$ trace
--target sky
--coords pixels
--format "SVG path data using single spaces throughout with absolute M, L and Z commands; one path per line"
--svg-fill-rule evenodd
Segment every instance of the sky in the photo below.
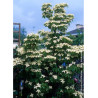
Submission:
M 45 29 L 43 30 L 48 30 L 48 28 L 46 27 L 44 27 L 44 23 L 48 20 L 43 18 L 42 17 L 42 13 L 41 8 L 44 2 L 45 3 L 51 3 L 54 8 L 55 4 L 63 3 L 67 3 L 68 4 L 68 8 L 65 8 L 67 14 L 72 14 L 74 15 L 74 19 L 71 23 L 67 31 L 70 31 L 76 29 L 76 24 L 82 24 L 83 26 L 84 22 L 84 1 L 82 0 L 13 0 L 13 22 L 20 23 L 21 23 L 21 27 L 24 27 L 26 29 L 27 33 L 31 33 L 32 32 L 36 33 L 40 30 Z

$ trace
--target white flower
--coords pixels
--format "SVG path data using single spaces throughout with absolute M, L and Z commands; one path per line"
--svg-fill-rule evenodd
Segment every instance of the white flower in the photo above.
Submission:
M 43 58 L 48 59 L 52 59 L 56 60 L 56 57 L 49 55 L 47 55 L 47 56 Z
M 53 75 L 53 73 L 51 71 L 49 75 Z
M 32 82 L 29 82 L 29 85 L 32 85 Z
M 64 88 L 69 89 L 69 87 L 67 86 Z
M 65 70 L 61 71 L 64 73 L 67 71 Z
M 66 83 L 65 82 L 64 79 L 60 79 L 62 84 Z
M 56 79 L 57 79 L 57 75 L 53 75 L 53 78 Z
M 65 59 L 69 60 L 70 58 L 69 57 L 65 57 Z
M 39 89 L 35 92 L 40 93 L 41 91 Z
M 82 68 L 83 67 L 83 63 L 79 64 L 77 64 L 77 67 Z
M 71 65 L 73 64 L 69 64 L 69 67 L 73 66 Z
M 26 80 L 25 83 L 28 83 L 30 81 Z
M 36 83 L 38 84 L 34 85 L 34 89 L 37 89 L 39 87 L 40 89 L 41 85 L 42 84 Z
M 74 89 L 74 85 L 73 85 L 69 87 L 72 89 Z
M 60 66 L 59 66 L 60 69 L 64 67 Z
M 41 78 L 44 78 L 45 76 L 46 75 L 41 75 Z
M 49 89 L 52 89 L 52 86 L 49 86 Z
M 78 95 L 76 91 L 75 93 L 73 93 L 76 97 Z
M 83 98 L 83 93 L 79 91 L 75 91 L 73 94 L 76 96 L 79 96 L 79 98 Z
M 26 62 L 25 66 L 26 64 L 26 67 L 28 67 L 30 66 L 29 63 Z
M 31 97 L 35 96 L 31 93 L 30 96 Z
M 48 70 L 49 67 L 45 67 L 44 69 Z
M 53 48 L 53 46 L 49 47 L 52 48 Z
M 52 41 L 55 43 L 56 43 L 56 40 Z
M 16 57 L 13 61 L 13 65 L 15 66 L 16 65 L 23 65 L 23 60 L 22 59 L 17 57 L 17 59 Z
M 49 80 L 44 81 L 47 82 L 49 82 Z
M 63 93 L 63 90 L 61 90 L 59 91 Z
M 25 53 L 24 48 L 22 47 L 18 48 L 17 49 L 17 50 L 21 55 Z
M 37 83 L 37 87 L 41 87 L 41 84 Z
M 49 45 L 51 43 L 47 42 L 46 41 L 45 45 Z
M 34 89 L 37 89 L 37 86 L 34 86 Z
M 75 64 L 75 62 L 72 62 L 72 64 Z

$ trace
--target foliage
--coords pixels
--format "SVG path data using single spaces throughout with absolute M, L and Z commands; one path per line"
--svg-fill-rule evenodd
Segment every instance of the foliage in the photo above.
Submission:
M 20 41 L 22 45 L 24 41 L 24 40 L 26 37 L 27 32 L 26 32 L 25 28 L 21 28 L 20 33 Z M 18 39 L 19 37 L 19 33 L 13 33 L 13 38 Z M 15 28 L 15 26 L 13 32 L 18 30 L 18 28 Z
M 73 45 L 84 45 L 84 32 L 82 32 L 79 30 L 77 30 L 77 34 L 78 32 L 77 36 L 71 35 L 73 34 L 68 33 L 68 37 L 72 39 L 73 41 Z M 81 35 L 81 33 L 82 33 L 82 34 Z
M 73 46 L 72 44 L 72 40 L 64 35 L 69 25 L 73 18 L 73 15 L 69 14 L 66 14 L 64 8 L 68 6 L 67 4 L 56 4 L 53 9 L 51 7 L 53 6 L 49 3 L 45 4 L 43 4 L 42 8 L 43 14 L 42 14 L 44 18 L 48 18 L 50 20 L 44 24 L 47 27 L 52 31 L 46 31 L 42 30 L 38 32 L 40 34 L 34 34 L 32 33 L 27 36 L 28 37 L 24 39 L 24 43 L 21 47 L 17 49 L 18 55 L 18 57 L 14 59 L 14 69 L 21 69 L 21 68 L 26 72 L 23 75 L 21 70 L 19 71 L 21 72 L 17 74 L 17 78 L 18 77 L 22 75 L 20 78 L 24 80 L 23 98 L 48 98 L 81 98 L 84 96 L 83 95 L 80 91 L 75 89 L 74 75 L 75 77 L 76 73 L 79 73 L 83 68 L 83 64 L 81 63 L 77 64 L 76 61 L 76 60 L 80 58 L 81 54 L 82 52 L 83 54 L 83 46 Z M 62 65 L 65 61 L 66 65 L 65 67 Z M 43 45 L 43 49 L 40 48 L 41 45 Z

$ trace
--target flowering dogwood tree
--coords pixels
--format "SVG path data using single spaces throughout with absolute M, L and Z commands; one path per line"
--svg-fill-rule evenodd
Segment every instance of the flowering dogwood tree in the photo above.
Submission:
M 79 90 L 75 89 L 75 85 L 74 76 L 79 73 L 83 68 L 83 64 L 82 62 L 76 63 L 76 61 L 80 59 L 81 55 L 81 52 L 83 55 L 83 47 L 82 45 L 78 46 L 73 46 L 72 44 L 72 40 L 69 38 L 65 36 L 66 31 L 67 29 L 74 17 L 72 14 L 66 14 L 65 10 L 64 8 L 68 6 L 68 5 L 64 3 L 60 4 L 56 4 L 52 9 L 52 5 L 49 3 L 47 3 L 42 5 L 42 14 L 43 18 L 47 18 L 48 20 L 44 25 L 50 29 L 50 31 L 46 31 L 42 30 L 38 32 L 40 34 L 34 34 L 32 33 L 28 35 L 24 42 L 23 46 L 17 49 L 18 53 L 18 57 L 14 59 L 14 67 L 21 66 L 25 66 L 25 72 L 26 74 L 24 80 L 25 80 L 24 85 L 24 90 L 25 88 L 23 95 L 25 94 L 25 97 L 33 98 L 83 98 L 83 94 Z M 39 47 L 43 46 L 43 48 L 41 48 Z M 67 64 L 65 65 L 62 64 Z

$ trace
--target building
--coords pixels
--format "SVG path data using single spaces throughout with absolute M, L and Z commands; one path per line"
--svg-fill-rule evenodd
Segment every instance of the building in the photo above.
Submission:
M 66 33 L 66 36 L 70 35 L 69 34 L 77 36 L 80 32 L 81 35 L 84 31 L 84 26 L 80 24 L 76 24 L 76 29 L 73 30 Z
M 14 50 L 16 46 L 20 46 L 20 23 L 13 23 L 13 38 L 14 36 L 13 41 L 13 48 Z M 18 30 L 15 29 L 14 26 L 18 26 Z

